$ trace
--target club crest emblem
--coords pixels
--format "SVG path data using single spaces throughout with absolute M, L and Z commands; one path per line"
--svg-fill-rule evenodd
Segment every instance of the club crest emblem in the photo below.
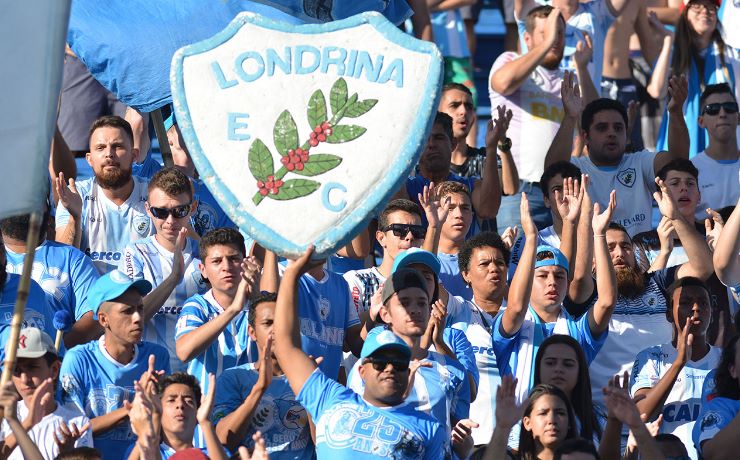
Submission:
M 288 25 L 250 13 L 242 13 L 224 30 L 210 39 L 179 49 L 173 57 L 171 83 L 176 116 L 185 141 L 201 177 L 228 216 L 261 245 L 287 257 L 297 257 L 313 242 L 318 257 L 326 256 L 345 243 L 364 226 L 367 216 L 395 193 L 417 161 L 432 125 L 441 79 L 441 58 L 437 48 L 403 33 L 378 13 L 366 13 L 326 24 Z
M 135 230 L 140 236 L 144 237 L 148 235 L 150 230 L 151 222 L 150 218 L 145 215 L 138 215 L 133 217 L 133 225 Z
M 634 184 L 636 180 L 636 170 L 633 168 L 628 168 L 618 172 L 617 175 L 617 180 L 623 185 L 631 188 Z

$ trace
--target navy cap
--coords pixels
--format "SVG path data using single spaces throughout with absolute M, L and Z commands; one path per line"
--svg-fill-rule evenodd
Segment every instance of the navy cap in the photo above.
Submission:
M 429 267 L 438 277 L 441 270 L 441 264 L 437 256 L 430 252 L 419 248 L 409 248 L 409 249 L 401 253 L 396 257 L 392 269 L 394 273 L 397 269 L 407 267 L 413 264 L 421 264 Z
M 569 264 L 567 259 L 562 252 L 558 249 L 554 247 L 546 245 L 540 245 L 537 249 L 537 253 L 538 257 L 541 253 L 549 252 L 553 254 L 553 258 L 547 258 L 540 260 L 536 260 L 535 268 L 538 268 L 548 266 L 558 266 L 564 268 L 569 273 Z
M 395 350 L 401 352 L 405 358 L 410 360 L 411 356 L 411 350 L 407 344 L 400 338 L 388 329 L 383 326 L 378 326 L 371 330 L 367 335 L 361 351 L 361 358 L 366 358 L 381 350 Z
M 381 301 L 384 305 L 395 293 L 407 288 L 417 288 L 421 289 L 425 292 L 427 292 L 427 288 L 426 281 L 418 271 L 407 268 L 401 268 L 391 273 L 391 276 L 387 278 L 383 285 L 383 289 L 381 293 Z
M 104 302 L 112 300 L 120 296 L 130 288 L 133 287 L 143 296 L 147 294 L 152 290 L 152 286 L 150 282 L 144 279 L 133 280 L 118 270 L 114 270 L 102 276 L 96 281 L 88 292 L 87 300 L 89 305 L 97 318 L 97 313 L 100 306 Z

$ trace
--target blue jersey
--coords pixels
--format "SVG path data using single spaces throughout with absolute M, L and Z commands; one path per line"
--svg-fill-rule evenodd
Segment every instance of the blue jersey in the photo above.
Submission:
M 46 293 L 49 301 L 54 311 L 65 310 L 76 320 L 92 308 L 86 304 L 88 291 L 97 279 L 99 275 L 89 258 L 78 249 L 68 245 L 46 240 L 36 248 L 32 273 L 32 277 Z M 7 264 L 8 273 L 21 274 L 25 255 L 13 252 L 6 248 Z
M 143 162 L 139 163 L 134 163 L 132 166 L 132 174 L 149 180 L 155 173 L 162 169 L 162 165 L 156 160 L 152 156 L 150 151 L 147 155 Z
M 693 439 L 694 445 L 701 456 L 702 453 L 702 443 L 714 437 L 734 420 L 740 412 L 740 400 L 736 400 L 723 397 L 715 397 L 702 405 L 699 417 L 693 427 Z
M 341 275 L 324 270 L 324 276 L 319 282 L 307 273 L 300 277 L 298 289 L 298 312 L 303 352 L 314 357 L 324 357 L 323 361 L 319 366 L 326 375 L 337 379 L 341 362 L 345 331 L 349 328 L 359 324 L 359 319 L 356 310 L 352 304 L 348 284 Z
M 34 327 L 43 331 L 53 338 L 56 334 L 56 330 L 53 325 L 54 310 L 42 288 L 32 279 L 29 286 L 29 291 L 21 329 L 28 327 Z M 19 275 L 8 273 L 5 283 L 2 288 L 2 295 L 0 299 L 0 342 L 2 346 L 0 350 L 0 364 L 5 361 L 5 347 L 9 334 L 20 279 Z
M 297 398 L 311 416 L 316 426 L 316 451 L 318 459 L 337 460 L 347 459 L 356 460 L 381 458 L 408 459 L 439 459 L 448 458 L 449 454 L 446 430 L 432 417 L 427 414 L 417 411 L 413 405 L 404 403 L 399 406 L 380 408 L 371 405 L 362 399 L 358 394 L 329 378 L 317 369 L 311 375 L 304 384 Z
M 248 332 L 248 313 L 246 308 L 239 313 L 219 335 L 217 339 L 208 346 L 205 351 L 187 363 L 187 372 L 197 378 L 204 394 L 208 393 L 208 374 L 212 373 L 217 377 L 227 369 L 256 360 L 258 356 L 256 344 L 250 338 Z M 180 312 L 175 331 L 175 340 L 205 324 L 225 311 L 215 299 L 211 290 L 202 295 L 197 294 L 188 299 Z
M 112 358 L 106 350 L 103 336 L 98 340 L 74 347 L 68 351 L 62 363 L 60 374 L 63 401 L 74 403 L 90 419 L 104 415 L 124 406 L 124 401 L 133 401 L 134 392 L 134 381 L 139 379 L 148 369 L 148 360 L 150 355 L 155 355 L 155 368 L 170 373 L 168 351 L 159 345 L 146 342 L 141 343 L 135 347 L 134 357 L 130 363 L 124 365 Z M 136 437 L 133 433 L 126 419 L 113 428 L 93 437 L 94 445 L 102 453 L 103 459 L 120 460 L 128 447 L 136 441 Z
M 251 436 L 258 430 L 261 432 L 271 459 L 276 460 L 309 460 L 314 458 L 315 449 L 311 437 L 306 411 L 297 401 L 285 376 L 273 376 L 270 384 L 263 395 L 252 415 L 247 433 L 241 444 L 251 449 L 255 446 Z M 257 382 L 259 375 L 253 364 L 245 364 L 225 371 L 218 379 L 216 399 L 213 411 L 213 419 L 216 424 L 243 404 Z
M 459 363 L 431 350 L 427 357 L 420 361 L 431 363 L 433 367 L 419 367 L 414 379 L 414 386 L 405 401 L 417 410 L 431 415 L 449 431 L 452 426 L 452 419 L 459 420 L 468 418 L 470 402 L 470 388 L 465 371 Z M 359 360 L 349 373 L 347 380 L 347 387 L 359 394 L 364 394 L 365 383 L 360 376 L 358 368 L 363 363 Z
M 122 257 L 124 249 L 130 242 L 152 235 L 155 230 L 145 209 L 148 192 L 148 180 L 137 176 L 132 176 L 134 183 L 132 193 L 122 205 L 118 206 L 106 196 L 94 177 L 77 182 L 77 189 L 83 201 L 82 213 L 80 218 L 82 231 L 81 248 L 92 260 L 99 273 L 104 274 L 116 269 Z M 57 209 L 56 222 L 57 231 L 64 228 L 69 220 L 69 213 L 60 202 Z
M 233 228 L 237 227 L 230 219 L 222 209 L 218 202 L 210 191 L 202 181 L 198 179 L 193 179 L 192 181 L 194 188 L 194 199 L 199 203 L 195 213 L 191 217 L 191 222 L 196 233 L 201 236 L 216 228 L 221 228 L 226 227 Z
M 178 284 L 156 313 L 146 325 L 142 339 L 149 342 L 156 343 L 166 348 L 170 355 L 172 372 L 185 371 L 187 367 L 177 358 L 175 344 L 175 327 L 181 310 L 186 301 L 193 295 L 206 292 L 208 288 L 199 270 L 198 245 L 196 241 L 187 239 L 183 254 L 185 271 L 182 281 Z M 154 235 L 130 244 L 124 249 L 124 256 L 118 269 L 132 279 L 147 279 L 155 289 L 171 274 L 174 260 L 174 253 L 170 252 L 158 243 Z
M 458 262 L 458 254 L 449 254 L 438 252 L 437 256 L 440 262 L 441 266 L 439 277 L 440 282 L 451 296 L 458 296 L 470 301 L 473 297 L 473 291 L 464 280 L 460 272 Z
M 160 456 L 160 460 L 164 460 L 168 459 L 173 456 L 177 452 L 173 448 L 168 445 L 162 442 L 159 447 Z M 128 459 L 136 444 L 132 444 L 127 450 L 121 459 Z M 207 458 L 208 456 L 208 452 L 206 448 L 202 448 L 200 449 Z

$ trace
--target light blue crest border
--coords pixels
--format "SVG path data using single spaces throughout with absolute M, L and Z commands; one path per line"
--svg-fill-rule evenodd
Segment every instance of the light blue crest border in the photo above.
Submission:
M 183 64 L 185 58 L 211 50 L 232 38 L 244 24 L 249 23 L 262 27 L 283 32 L 307 34 L 325 33 L 369 24 L 390 41 L 406 49 L 432 56 L 423 92 L 430 97 L 424 98 L 418 110 L 419 116 L 408 130 L 409 135 L 400 149 L 400 153 L 390 166 L 389 172 L 349 214 L 344 217 L 314 243 L 316 258 L 325 258 L 347 243 L 367 225 L 367 218 L 382 204 L 391 198 L 392 194 L 404 184 L 408 175 L 416 164 L 431 130 L 441 94 L 442 75 L 442 57 L 437 47 L 432 43 L 419 40 L 401 31 L 379 13 L 367 12 L 342 20 L 323 24 L 291 25 L 251 13 L 246 12 L 240 14 L 222 31 L 208 39 L 179 49 L 173 56 L 170 79 L 176 117 L 190 154 L 203 180 L 228 216 L 245 232 L 249 234 L 261 245 L 285 257 L 298 258 L 305 250 L 305 246 L 298 245 L 282 237 L 242 208 L 234 195 L 220 180 L 202 149 L 192 125 L 184 89 Z

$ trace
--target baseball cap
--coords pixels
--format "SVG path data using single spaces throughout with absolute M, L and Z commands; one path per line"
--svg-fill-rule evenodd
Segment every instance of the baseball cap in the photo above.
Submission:
M 53 342 L 49 335 L 37 328 L 33 327 L 29 327 L 20 331 L 17 353 L 17 358 L 39 358 L 50 352 L 57 356 L 58 354 Z
M 569 264 L 567 259 L 560 250 L 554 247 L 546 245 L 540 245 L 537 249 L 537 255 L 534 269 L 547 266 L 558 266 L 564 268 L 569 273 Z M 540 260 L 539 255 L 549 252 L 552 253 L 553 257 Z
M 98 278 L 88 293 L 88 305 L 91 306 L 96 318 L 98 310 L 101 304 L 107 301 L 113 300 L 121 295 L 127 290 L 132 287 L 136 288 L 139 293 L 143 296 L 147 294 L 151 291 L 152 287 L 151 283 L 144 279 L 133 280 L 118 270 L 114 270 Z
M 198 448 L 189 448 L 174 453 L 173 455 L 169 457 L 172 460 L 207 460 L 210 458 L 204 454 L 202 450 Z
M 381 350 L 395 350 L 401 352 L 407 359 L 411 359 L 411 351 L 408 345 L 391 331 L 383 326 L 379 326 L 372 329 L 367 335 L 361 351 L 361 358 L 366 358 Z
M 422 276 L 415 270 L 407 268 L 401 268 L 391 273 L 390 277 L 385 281 L 381 295 L 381 301 L 384 305 L 390 297 L 394 294 L 406 288 L 419 288 L 426 292 L 426 282 Z
M 438 277 L 441 270 L 441 264 L 437 256 L 428 251 L 418 248 L 409 248 L 409 249 L 399 254 L 394 261 L 392 272 L 394 272 L 398 269 L 407 267 L 413 264 L 422 264 L 430 268 Z

